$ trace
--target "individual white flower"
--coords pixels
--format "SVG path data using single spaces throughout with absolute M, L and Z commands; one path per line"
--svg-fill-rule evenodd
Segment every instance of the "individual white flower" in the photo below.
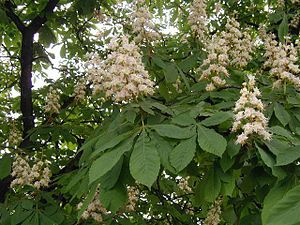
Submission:
M 59 96 L 56 90 L 54 90 L 51 86 L 49 89 L 49 93 L 47 95 L 45 110 L 45 112 L 52 113 L 59 113 L 60 107 L 59 100 Z
M 135 99 L 139 96 L 153 95 L 154 91 L 154 82 L 150 80 L 148 72 L 145 69 L 142 62 L 142 56 L 140 55 L 138 46 L 133 42 L 129 42 L 128 37 L 124 36 L 118 41 L 113 40 L 112 52 L 107 57 L 107 59 L 102 61 L 96 54 L 93 59 L 88 62 L 88 68 L 89 78 L 93 83 L 95 94 L 99 92 L 104 92 L 106 98 L 110 98 L 116 102 L 129 101 Z M 115 43 L 118 43 L 117 47 Z
M 260 96 L 260 91 L 255 85 L 255 77 L 251 75 L 248 75 L 248 82 L 243 83 L 243 87 L 240 92 L 241 94 L 240 98 L 236 102 L 234 110 L 235 114 L 232 129 L 233 132 L 238 132 L 242 131 L 237 137 L 236 144 L 240 144 L 242 145 L 246 144 L 249 138 L 253 134 L 257 134 L 265 140 L 271 140 L 271 134 L 267 130 L 268 122 L 267 118 L 263 115 L 264 106 L 262 102 L 258 97 Z

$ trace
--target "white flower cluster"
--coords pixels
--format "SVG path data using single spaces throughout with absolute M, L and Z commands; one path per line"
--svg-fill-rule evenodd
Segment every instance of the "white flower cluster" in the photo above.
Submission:
M 285 5 L 285 0 L 277 0 L 278 7 L 283 8 Z
M 237 102 L 236 102 L 234 110 L 235 114 L 234 118 L 235 120 L 233 124 L 232 131 L 235 132 L 242 130 L 242 133 L 237 136 L 236 144 L 244 145 L 249 138 L 249 136 L 255 133 L 261 137 L 265 140 L 271 140 L 271 134 L 267 130 L 268 121 L 262 112 L 263 112 L 264 108 L 262 101 L 258 98 L 261 94 L 259 90 L 255 85 L 255 77 L 251 75 L 248 75 L 248 82 L 243 83 L 243 87 L 240 92 L 241 96 Z
M 209 211 L 208 211 L 206 219 L 205 219 L 203 224 L 206 225 L 218 225 L 221 221 L 221 216 L 222 210 L 221 212 L 221 207 L 223 200 L 220 196 L 218 199 L 216 199 Z
M 136 205 L 138 201 L 139 194 L 139 190 L 135 187 L 134 186 L 130 186 L 127 188 L 128 196 L 128 202 L 125 208 L 126 211 L 131 212 L 135 211 Z
M 93 199 L 89 204 L 86 210 L 82 213 L 81 218 L 85 220 L 91 218 L 100 223 L 103 222 L 103 218 L 102 215 L 104 214 L 108 214 L 108 212 L 103 206 L 100 201 L 99 196 L 99 191 L 96 191 L 95 195 Z M 77 206 L 77 208 L 78 210 L 82 208 L 83 204 L 81 201 Z
M 266 51 L 264 55 L 266 59 L 264 66 L 266 68 L 270 68 L 270 74 L 276 78 L 276 82 L 272 85 L 275 87 L 279 87 L 285 82 L 291 83 L 298 90 L 300 90 L 300 78 L 295 74 L 299 74 L 300 70 L 298 65 L 295 63 L 298 61 L 297 50 L 293 43 L 288 44 L 288 43 L 283 44 L 276 41 L 274 36 L 269 35 L 265 41 L 265 45 Z
M 10 131 L 9 135 L 8 140 L 10 146 L 19 146 L 19 144 L 23 141 L 22 134 L 17 128 L 13 125 L 11 130 Z
M 240 24 L 234 19 L 229 18 L 226 25 L 226 30 L 217 35 L 213 36 L 211 41 L 207 48 L 208 54 L 207 58 L 200 67 L 197 71 L 201 73 L 200 80 L 209 80 L 210 82 L 206 87 L 206 91 L 212 91 L 218 87 L 222 87 L 226 85 L 226 81 L 224 78 L 228 77 L 229 75 L 227 68 L 229 66 L 237 67 L 238 68 L 242 68 L 246 66 L 252 58 L 251 54 L 254 50 L 254 46 L 250 36 L 246 31 L 242 32 L 240 30 Z
M 11 187 L 28 185 L 34 187 L 39 190 L 42 187 L 46 187 L 49 185 L 51 174 L 51 172 L 48 166 L 48 162 L 38 161 L 34 164 L 32 168 L 30 166 L 28 162 L 28 159 L 23 159 L 22 157 L 18 156 L 17 156 L 12 166 L 12 173 L 11 175 L 16 178 L 11 182 Z
M 56 90 L 54 90 L 51 86 L 47 95 L 46 105 L 45 108 L 45 112 L 52 113 L 59 113 L 60 107 L 59 100 L 59 96 Z
M 291 0 L 292 4 L 296 4 L 300 3 L 300 0 Z
M 81 79 L 77 84 L 74 89 L 75 102 L 80 102 L 84 100 L 85 99 L 86 89 L 85 80 L 83 79 Z
M 133 4 L 134 4 L 133 12 L 130 16 L 130 18 L 132 23 L 133 33 L 137 36 L 133 39 L 136 43 L 140 43 L 146 41 L 154 41 L 160 38 L 159 34 L 155 31 L 155 26 L 153 22 L 152 21 L 152 16 L 147 6 L 146 5 L 144 0 L 135 0 Z
M 295 14 L 293 18 L 290 22 L 290 26 L 296 28 L 298 28 L 300 20 L 300 15 L 298 12 L 296 15 Z
M 194 0 L 191 7 L 191 11 L 188 17 L 188 22 L 191 27 L 191 29 L 196 35 L 198 39 L 204 43 L 207 41 L 208 29 L 207 24 L 208 26 L 208 20 L 206 10 L 206 1 L 204 0 Z
M 182 93 L 183 92 L 181 88 L 181 86 L 182 82 L 181 82 L 180 78 L 176 78 L 178 79 L 175 81 L 176 82 L 171 85 L 176 89 L 176 90 L 178 93 Z
M 178 184 L 178 187 L 183 191 L 186 193 L 190 193 L 192 192 L 192 188 L 189 186 L 188 182 L 189 176 L 185 178 L 181 178 Z
M 129 41 L 127 36 L 123 36 L 120 40 L 112 40 L 109 47 L 112 51 L 108 56 L 106 60 L 102 61 L 97 55 L 88 62 L 88 68 L 89 78 L 93 83 L 94 89 L 94 93 L 103 92 L 105 93 L 106 98 L 110 98 L 117 102 L 128 101 L 135 99 L 141 95 L 152 95 L 154 92 L 154 82 L 150 80 L 148 72 L 146 71 L 142 62 L 142 57 L 136 44 Z

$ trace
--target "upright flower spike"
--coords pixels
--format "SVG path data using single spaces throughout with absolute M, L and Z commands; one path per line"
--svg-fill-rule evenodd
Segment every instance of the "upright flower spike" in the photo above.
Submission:
M 128 196 L 128 200 L 127 204 L 125 208 L 126 211 L 131 212 L 135 211 L 136 205 L 138 201 L 139 194 L 139 190 L 135 187 L 134 186 L 130 186 L 128 187 L 127 188 Z
M 30 166 L 27 159 L 23 159 L 22 157 L 18 156 L 17 156 L 12 166 L 12 174 L 11 174 L 15 179 L 11 182 L 11 187 L 29 185 L 27 186 L 32 186 L 38 190 L 42 187 L 48 187 L 50 181 L 51 173 L 51 172 L 48 166 L 47 162 L 42 161 L 38 160 L 33 166 L 32 169 Z
M 147 6 L 146 5 L 144 0 L 143 1 L 139 0 L 136 0 L 133 2 L 134 6 L 133 11 L 131 15 L 130 16 L 132 23 L 133 32 L 135 36 L 134 40 L 136 43 L 140 43 L 146 41 L 154 41 L 160 38 L 159 34 L 155 31 L 155 26 L 153 22 L 152 21 L 152 16 Z
M 74 93 L 75 99 L 76 102 L 80 102 L 84 100 L 86 92 L 86 88 L 85 81 L 84 79 L 81 79 L 77 84 L 74 89 Z
M 154 91 L 154 82 L 150 80 L 148 72 L 146 71 L 142 62 L 142 58 L 137 45 L 133 42 L 129 42 L 128 37 L 124 36 L 118 40 L 115 39 L 111 41 L 109 47 L 112 52 L 108 55 L 106 60 L 102 61 L 96 55 L 88 64 L 89 79 L 93 82 L 94 89 L 94 93 L 104 92 L 106 98 L 109 98 L 116 102 L 129 101 L 135 99 L 139 96 L 153 95 Z
M 226 30 L 218 34 L 213 36 L 210 43 L 206 49 L 208 53 L 207 59 L 203 61 L 203 63 L 197 71 L 201 74 L 200 80 L 208 80 L 209 82 L 206 87 L 206 91 L 212 91 L 217 88 L 225 86 L 226 82 L 225 78 L 229 77 L 229 73 L 226 67 L 231 66 L 237 68 L 244 68 L 251 61 L 252 57 L 251 55 L 254 49 L 254 46 L 250 36 L 246 31 L 242 32 L 240 30 L 240 25 L 235 19 L 229 18 L 226 24 Z
M 81 218 L 84 220 L 91 218 L 96 221 L 96 222 L 101 223 L 103 222 L 103 218 L 102 216 L 109 213 L 103 206 L 100 201 L 99 196 L 99 191 L 96 191 L 96 192 L 93 199 L 89 204 L 86 210 L 82 213 Z M 81 201 L 77 206 L 77 208 L 78 210 L 82 208 L 83 207 L 83 203 Z
M 221 214 L 222 212 L 221 207 L 223 200 L 220 196 L 213 204 L 209 211 L 208 211 L 206 219 L 205 219 L 203 224 L 206 225 L 218 225 L 221 221 Z
M 274 77 L 277 80 L 273 83 L 273 87 L 281 87 L 283 83 L 287 82 L 291 84 L 300 92 L 300 78 L 296 75 L 300 73 L 299 67 L 296 63 L 298 60 L 298 56 L 296 47 L 292 43 L 288 44 L 288 43 L 283 44 L 276 41 L 274 35 L 265 35 L 265 45 L 266 51 L 264 55 L 266 59 L 264 66 L 266 68 L 270 68 L 270 75 Z
M 263 115 L 264 106 L 262 102 L 258 97 L 261 95 L 259 89 L 255 85 L 255 77 L 252 75 L 248 75 L 248 82 L 243 83 L 243 87 L 240 92 L 241 96 L 237 102 L 236 102 L 234 110 L 235 114 L 234 118 L 235 120 L 233 124 L 232 131 L 235 132 L 241 132 L 237 137 L 236 144 L 240 144 L 242 145 L 246 144 L 248 140 L 251 135 L 256 134 L 265 140 L 271 140 L 271 134 L 267 131 L 268 119 Z
M 195 34 L 200 41 L 206 44 L 208 32 L 208 26 L 207 28 L 208 20 L 206 10 L 206 1 L 204 0 L 194 0 L 191 6 L 191 11 L 188 17 L 188 22 L 191 27 L 191 29 Z
M 59 113 L 60 107 L 59 100 L 59 96 L 56 90 L 54 90 L 51 86 L 49 89 L 49 93 L 47 95 L 45 110 L 45 112 L 50 113 Z
M 23 140 L 22 135 L 22 133 L 14 126 L 16 125 L 13 125 L 11 130 L 10 131 L 9 135 L 8 140 L 10 146 L 19 146 L 19 145 L 22 141 Z

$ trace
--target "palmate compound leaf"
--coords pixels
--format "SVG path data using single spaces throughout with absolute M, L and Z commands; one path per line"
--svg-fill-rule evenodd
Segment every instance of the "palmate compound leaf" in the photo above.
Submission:
M 198 125 L 198 130 L 197 128 L 198 134 L 198 142 L 200 147 L 205 151 L 213 154 L 217 156 L 221 157 L 225 150 L 226 150 L 227 142 L 225 138 L 219 134 L 213 129 L 209 129 L 204 127 L 200 125 Z
M 171 164 L 176 170 L 178 172 L 182 171 L 192 160 L 195 154 L 196 150 L 196 135 L 191 138 L 186 140 L 181 141 L 173 150 L 170 155 L 170 160 Z
M 118 146 L 114 148 L 110 151 L 105 153 L 93 162 L 91 167 L 89 171 L 89 182 L 90 184 L 100 178 L 113 168 L 118 162 L 121 158 L 125 152 L 130 151 L 132 147 L 135 134 L 134 136 L 118 145 Z
M 145 130 L 140 135 L 135 145 L 131 155 L 130 160 L 129 166 L 130 168 L 130 172 L 134 179 L 142 184 L 143 184 L 150 188 L 155 181 L 158 175 L 160 167 L 160 158 L 155 145 L 156 144 L 155 140 L 150 139 Z

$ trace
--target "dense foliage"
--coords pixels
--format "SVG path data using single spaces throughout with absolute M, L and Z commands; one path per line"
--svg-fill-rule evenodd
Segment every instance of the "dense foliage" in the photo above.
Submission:
M 0 92 L 0 143 L 0 225 L 109 224 L 193 224 L 293 225 L 300 224 L 300 185 L 299 181 L 300 135 L 300 78 L 299 59 L 300 1 L 294 0 L 230 0 L 226 1 L 208 0 L 138 0 L 134 1 L 60 0 L 0 0 Z M 48 78 L 49 70 L 60 75 L 56 80 Z M 42 80 L 46 84 L 36 89 L 34 84 Z M 55 57 L 61 58 L 59 68 L 54 63 Z M 53 48 L 59 49 L 59 53 L 53 54 Z

